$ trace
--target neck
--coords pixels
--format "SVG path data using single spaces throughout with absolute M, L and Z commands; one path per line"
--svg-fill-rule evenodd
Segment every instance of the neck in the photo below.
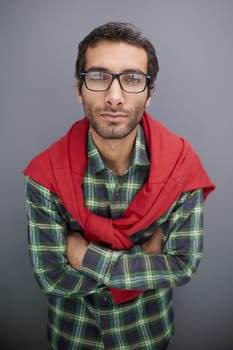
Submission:
M 107 167 L 111 169 L 118 176 L 122 176 L 127 169 L 128 169 L 131 157 L 134 147 L 134 145 L 137 133 L 137 128 L 130 133 L 127 137 L 120 139 L 104 139 L 101 137 L 91 128 L 91 135 L 93 140 Z

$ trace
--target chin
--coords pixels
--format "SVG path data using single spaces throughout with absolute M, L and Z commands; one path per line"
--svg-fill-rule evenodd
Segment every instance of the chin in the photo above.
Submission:
M 136 126 L 129 128 L 131 127 L 125 128 L 118 128 L 114 126 L 109 126 L 111 127 L 103 128 L 93 128 L 96 133 L 101 137 L 104 139 L 109 140 L 117 140 L 126 138 L 128 136 L 135 130 Z

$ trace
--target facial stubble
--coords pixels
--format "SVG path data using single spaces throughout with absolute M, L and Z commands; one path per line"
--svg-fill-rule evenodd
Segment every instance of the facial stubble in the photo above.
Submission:
M 130 110 L 123 110 L 122 108 L 114 109 L 110 108 L 103 110 L 96 108 L 93 112 L 93 109 L 90 104 L 84 102 L 84 111 L 86 116 L 89 121 L 90 125 L 97 134 L 104 139 L 109 140 L 113 140 L 122 139 L 126 137 L 134 131 L 137 127 L 141 121 L 145 108 L 145 103 L 142 107 L 137 107 L 134 111 Z M 128 123 L 124 127 L 120 127 L 119 123 L 109 122 L 107 126 L 101 125 L 101 114 L 107 114 L 105 113 L 125 114 L 126 121 L 128 118 Z

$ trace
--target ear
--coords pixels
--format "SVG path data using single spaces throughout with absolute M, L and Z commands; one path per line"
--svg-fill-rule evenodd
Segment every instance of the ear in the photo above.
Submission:
M 83 103 L 83 99 L 80 91 L 80 81 L 77 81 L 77 98 L 80 104 L 81 103 L 82 104 Z
M 151 102 L 152 96 L 149 96 L 146 102 L 146 107 L 149 107 Z
M 148 94 L 148 98 L 146 102 L 146 107 L 149 107 L 152 99 L 152 95 L 154 91 L 154 88 L 150 88 L 152 89 L 149 89 Z
M 83 103 L 83 99 L 81 94 L 80 93 L 78 89 L 77 92 L 77 98 L 78 102 L 82 104 Z

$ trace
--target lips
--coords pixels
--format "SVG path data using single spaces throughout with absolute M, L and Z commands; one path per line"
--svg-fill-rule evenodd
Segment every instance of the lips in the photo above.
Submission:
M 110 122 L 116 122 L 114 123 L 119 122 L 125 120 L 126 117 L 127 119 L 127 115 L 123 114 L 116 114 L 108 113 L 104 113 L 99 115 L 104 118 L 106 120 Z

